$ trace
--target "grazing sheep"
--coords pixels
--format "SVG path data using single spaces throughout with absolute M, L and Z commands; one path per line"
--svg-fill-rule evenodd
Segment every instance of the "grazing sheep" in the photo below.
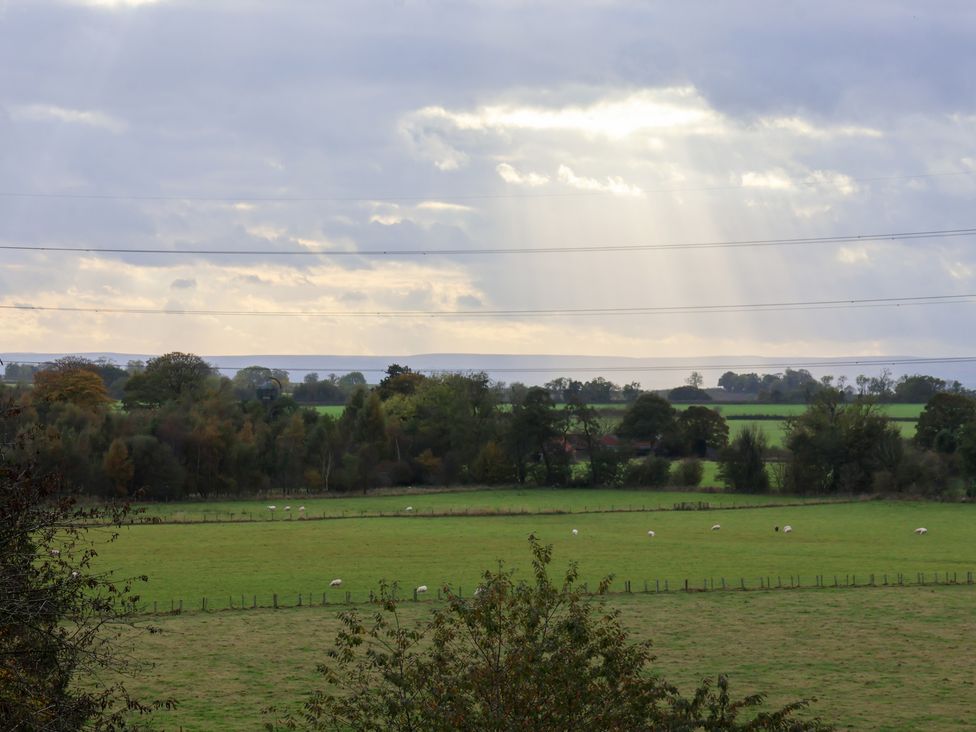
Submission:
M 653 538 L 656 535 L 654 531 L 653 530 L 649 530 L 647 533 L 648 536 Z
M 334 579 L 330 582 L 330 587 L 340 587 L 342 584 L 342 580 L 338 578 Z
M 712 532 L 713 531 L 720 530 L 721 528 L 720 524 L 716 524 L 711 527 Z
M 290 505 L 286 505 L 283 510 L 286 511 L 290 511 L 291 509 Z
M 75 579 L 79 577 L 80 576 L 78 571 L 72 571 L 70 575 L 71 578 Z
M 307 509 L 304 508 L 306 507 L 302 505 L 303 506 L 299 506 L 298 510 L 299 512 L 303 512 Z
M 57 549 L 51 549 L 50 552 L 50 556 L 55 558 L 59 557 L 60 553 L 61 552 Z
M 921 527 L 920 527 L 916 529 L 915 528 L 914 533 L 918 535 L 922 535 L 927 534 L 927 528 Z
M 416 588 L 416 592 L 419 594 L 428 592 L 428 587 L 425 585 L 421 585 Z
M 792 529 L 791 525 L 785 525 L 783 529 L 783 533 L 789 533 L 793 530 Z
M 573 536 L 579 535 L 578 534 L 578 529 L 573 528 L 571 532 Z
M 274 505 L 271 505 L 267 506 L 268 510 L 274 511 L 275 509 L 276 511 L 276 506 Z
M 406 512 L 411 512 L 414 510 L 412 506 L 408 506 L 404 508 L 405 513 Z

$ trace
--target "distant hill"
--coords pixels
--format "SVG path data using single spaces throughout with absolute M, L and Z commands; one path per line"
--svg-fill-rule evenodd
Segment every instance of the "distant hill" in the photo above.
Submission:
M 823 375 L 846 376 L 851 382 L 859 374 L 877 376 L 885 365 L 871 362 L 886 360 L 904 360 L 912 358 L 903 356 L 810 358 L 806 357 L 768 358 L 753 356 L 725 356 L 670 358 L 639 358 L 611 356 L 487 354 L 445 354 L 434 354 L 363 356 L 347 355 L 253 355 L 202 355 L 206 360 L 231 377 L 238 368 L 255 365 L 289 370 L 293 381 L 300 381 L 304 374 L 315 370 L 322 378 L 331 373 L 342 374 L 352 371 L 362 371 L 370 383 L 377 383 L 389 364 L 397 363 L 422 371 L 485 371 L 493 379 L 509 383 L 517 381 L 536 386 L 561 376 L 585 381 L 600 376 L 620 385 L 637 381 L 646 389 L 666 389 L 682 384 L 693 369 L 704 374 L 706 388 L 714 387 L 722 373 L 728 370 L 739 372 L 780 372 L 787 368 L 805 368 L 818 378 Z M 923 373 L 948 380 L 957 380 L 970 388 L 976 387 L 976 363 L 946 364 L 923 364 L 889 366 L 895 378 L 905 374 Z M 2 360 L 19 362 L 48 361 L 66 355 L 77 355 L 93 359 L 107 358 L 123 366 L 130 360 L 145 360 L 157 354 L 97 352 L 71 354 L 9 352 L 0 354 Z M 860 365 L 831 366 L 830 363 L 860 361 Z

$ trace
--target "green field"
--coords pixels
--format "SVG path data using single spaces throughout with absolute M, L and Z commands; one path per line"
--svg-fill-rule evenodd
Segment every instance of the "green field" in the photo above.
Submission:
M 806 696 L 820 699 L 806 716 L 818 715 L 848 730 L 963 730 L 976 728 L 976 695 L 973 690 L 971 650 L 976 642 L 976 624 L 973 619 L 976 586 L 706 593 L 616 596 L 611 600 L 634 639 L 652 638 L 657 659 L 653 667 L 688 693 L 702 676 L 728 672 L 736 696 L 763 691 L 775 705 Z M 339 626 L 334 609 L 307 608 L 203 613 L 153 619 L 163 632 L 140 636 L 134 650 L 137 659 L 156 664 L 147 674 L 126 681 L 129 690 L 141 697 L 172 696 L 181 702 L 177 710 L 156 715 L 156 728 L 192 732 L 217 729 L 261 730 L 262 709 L 272 704 L 295 710 L 312 688 L 322 688 L 316 671 Z M 406 603 L 403 612 L 409 622 L 426 616 L 430 604 Z M 553 565 L 558 570 L 566 556 L 557 551 Z
M 184 615 L 153 617 L 164 632 L 139 639 L 132 651 L 138 659 L 158 662 L 152 673 L 129 683 L 136 695 L 177 697 L 182 707 L 157 718 L 159 729 L 261 729 L 261 708 L 274 704 L 294 707 L 318 681 L 314 672 L 337 629 L 336 603 L 363 602 L 381 579 L 400 581 L 406 597 L 417 584 L 432 588 L 424 602 L 404 604 L 406 618 L 422 618 L 436 600 L 436 588 L 447 583 L 469 595 L 484 571 L 501 561 L 522 572 L 528 565 L 527 534 L 534 533 L 554 546 L 554 571 L 579 561 L 581 579 L 592 588 L 603 575 L 616 575 L 610 600 L 636 638 L 653 638 L 661 671 L 688 690 L 702 674 L 731 673 L 736 695 L 765 690 L 776 705 L 806 695 L 822 699 L 814 711 L 848 729 L 974 729 L 976 702 L 972 689 L 970 648 L 976 639 L 976 585 L 965 584 L 976 563 L 972 528 L 976 505 L 885 501 L 722 510 L 427 517 L 419 514 L 429 508 L 474 511 L 519 500 L 527 509 L 574 509 L 699 500 L 739 506 L 778 499 L 766 496 L 603 490 L 528 490 L 441 493 L 409 496 L 416 512 L 395 517 L 146 525 L 123 528 L 117 542 L 99 548 L 98 568 L 151 576 L 141 589 L 145 609 L 165 611 L 183 599 Z M 822 574 L 827 589 L 683 592 L 675 588 L 730 585 L 788 584 L 795 577 L 806 587 Z M 343 501 L 350 511 L 377 512 L 379 506 L 405 507 L 405 495 L 321 500 L 328 505 Z M 958 586 L 913 586 L 918 572 L 958 575 Z M 910 587 L 864 587 L 873 573 L 878 585 L 902 572 Z M 240 610 L 241 602 L 269 607 L 276 593 L 282 606 L 295 606 L 301 592 L 303 608 Z M 840 585 L 856 582 L 860 587 L 829 588 L 836 574 Z M 341 590 L 327 589 L 330 579 L 343 578 Z M 788 523 L 795 529 L 789 535 L 772 529 Z M 929 535 L 915 536 L 915 527 L 927 526 Z M 629 579 L 635 594 L 620 594 Z M 199 612 L 204 596 L 211 611 Z M 323 591 L 331 605 L 321 607 Z
M 331 579 L 340 577 L 355 600 L 363 600 L 381 579 L 400 582 L 403 587 L 452 585 L 474 589 L 482 570 L 500 560 L 517 567 L 526 561 L 525 539 L 531 532 L 554 544 L 560 557 L 579 561 L 582 578 L 593 585 L 607 574 L 639 584 L 667 579 L 671 587 L 688 580 L 699 587 L 705 578 L 758 585 L 761 578 L 798 576 L 811 583 L 815 575 L 859 576 L 863 583 L 871 575 L 903 573 L 913 580 L 916 572 L 976 571 L 976 545 L 971 541 L 976 505 L 872 501 L 844 504 L 722 510 L 508 516 L 355 518 L 337 520 L 134 526 L 123 529 L 117 542 L 100 549 L 99 567 L 111 567 L 124 574 L 148 574 L 152 580 L 139 592 L 146 602 L 168 609 L 170 601 L 183 599 L 186 608 L 198 607 L 205 596 L 213 607 L 226 607 L 232 602 L 270 604 L 273 592 L 291 605 L 300 593 L 320 597 Z M 590 491 L 592 499 L 617 500 L 616 492 Z M 793 525 L 791 535 L 773 532 L 774 525 Z M 930 535 L 919 538 L 911 532 L 918 526 L 927 526 Z M 721 531 L 709 530 L 714 523 L 721 523 Z
M 611 490 L 532 488 L 473 490 L 426 490 L 422 489 L 367 497 L 337 493 L 334 497 L 286 497 L 258 500 L 190 502 L 146 504 L 139 516 L 160 518 L 169 521 L 300 521 L 303 515 L 307 518 L 342 518 L 382 514 L 405 514 L 404 508 L 411 506 L 415 515 L 453 513 L 461 514 L 494 513 L 590 512 L 600 510 L 672 508 L 676 502 L 704 500 L 715 506 L 732 506 L 811 501 L 816 499 L 785 496 L 712 493 L 625 489 Z M 716 462 L 705 462 L 704 485 L 718 486 Z M 305 506 L 305 513 L 297 511 L 300 506 Z
M 784 447 L 785 421 L 780 420 L 764 419 L 751 420 L 747 419 L 735 419 L 727 421 L 730 441 L 742 431 L 753 426 L 765 434 L 770 447 Z M 899 430 L 903 438 L 908 439 L 914 438 L 916 430 L 916 422 L 908 421 L 899 421 L 890 423 Z
M 806 411 L 807 404 L 772 404 L 763 402 L 726 404 L 719 402 L 696 404 L 674 404 L 677 410 L 682 411 L 691 406 L 705 406 L 715 409 L 728 419 L 747 415 L 782 417 L 799 415 Z M 924 408 L 924 404 L 880 404 L 877 408 L 890 417 L 898 419 L 917 419 Z M 623 412 L 629 405 L 622 402 L 600 404 L 591 404 L 590 406 L 602 412 Z M 345 408 L 340 405 L 318 405 L 313 408 L 320 413 L 340 416 Z M 565 404 L 556 404 L 557 408 L 565 408 Z M 502 405 L 503 408 L 510 408 L 510 405 Z
M 762 416 L 779 417 L 796 416 L 804 413 L 807 408 L 807 404 L 772 404 L 761 402 L 742 404 L 724 404 L 720 402 L 702 404 L 696 406 L 707 406 L 715 409 L 727 418 L 745 416 Z M 917 420 L 923 409 L 924 404 L 878 404 L 877 409 L 891 418 Z M 679 404 L 674 407 L 679 410 L 683 410 L 693 405 Z

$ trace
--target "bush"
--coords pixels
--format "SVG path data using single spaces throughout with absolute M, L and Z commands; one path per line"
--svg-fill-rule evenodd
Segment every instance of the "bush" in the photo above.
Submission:
M 629 486 L 648 487 L 662 487 L 668 484 L 670 477 L 670 461 L 662 457 L 650 455 L 643 460 L 629 463 L 624 473 L 624 484 Z
M 802 732 L 830 729 L 818 720 L 800 721 L 792 713 L 807 706 L 807 700 L 795 702 L 775 712 L 761 712 L 762 694 L 733 701 L 726 677 L 720 676 L 714 686 L 706 679 L 690 698 L 681 697 L 676 688 L 651 670 L 650 642 L 632 643 L 619 621 L 619 613 L 591 600 L 578 582 L 577 566 L 572 563 L 559 584 L 549 579 L 550 548 L 529 537 L 533 557 L 531 581 L 516 582 L 513 571 L 484 572 L 478 594 L 466 600 L 445 587 L 447 606 L 434 608 L 431 620 L 409 629 L 397 613 L 396 586 L 381 585 L 376 610 L 366 622 L 355 610 L 339 615 L 344 625 L 320 670 L 329 689 L 311 694 L 300 717 L 279 720 L 283 728 L 404 731 L 557 730 L 629 731 L 670 730 L 774 730 Z M 600 582 L 600 594 L 608 589 L 611 579 Z M 749 721 L 737 721 L 741 712 Z
M 685 459 L 675 464 L 671 476 L 671 481 L 674 486 L 683 487 L 696 487 L 700 485 L 704 474 L 704 466 L 701 460 L 695 459 Z

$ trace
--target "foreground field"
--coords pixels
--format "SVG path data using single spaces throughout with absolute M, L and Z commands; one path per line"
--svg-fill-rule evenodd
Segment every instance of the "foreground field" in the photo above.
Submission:
M 534 532 L 544 541 L 553 543 L 560 558 L 579 561 L 581 578 L 593 585 L 606 574 L 643 588 L 643 581 L 667 580 L 672 588 L 688 579 L 693 587 L 708 579 L 757 586 L 761 578 L 800 576 L 809 584 L 816 575 L 861 577 L 904 574 L 913 582 L 915 573 L 956 572 L 961 576 L 976 569 L 976 545 L 972 540 L 976 506 L 962 504 L 876 502 L 726 510 L 507 516 L 351 518 L 342 520 L 136 526 L 125 528 L 117 542 L 100 549 L 99 566 L 128 574 L 148 574 L 151 580 L 141 593 L 146 601 L 168 609 L 170 601 L 183 599 L 187 608 L 199 607 L 206 596 L 211 607 L 245 604 L 270 604 L 274 592 L 291 605 L 299 593 L 320 599 L 331 578 L 343 578 L 342 592 L 331 592 L 332 603 L 350 593 L 354 601 L 362 601 L 381 579 L 400 582 L 407 589 L 424 583 L 433 589 L 447 583 L 473 590 L 483 570 L 501 560 L 516 568 L 526 563 L 526 536 Z M 591 500 L 611 501 L 612 491 L 590 491 Z M 793 534 L 774 533 L 773 526 L 793 525 Z M 920 525 L 930 530 L 923 538 L 911 533 Z M 722 530 L 709 530 L 717 522 Z
M 654 640 L 657 670 L 687 692 L 702 676 L 729 673 L 736 696 L 763 691 L 776 706 L 805 696 L 819 698 L 808 716 L 818 715 L 848 730 L 976 730 L 976 697 L 972 679 L 971 650 L 976 640 L 976 625 L 973 621 L 974 586 L 933 588 L 892 588 L 615 596 L 612 601 L 633 638 Z M 314 666 L 322 661 L 338 627 L 335 610 L 318 608 L 192 614 L 159 619 L 162 634 L 140 637 L 134 648 L 136 659 L 156 664 L 153 670 L 127 684 L 138 697 L 172 696 L 181 702 L 177 711 L 157 714 L 155 728 L 189 732 L 218 729 L 261 730 L 263 708 L 273 704 L 294 710 L 309 691 L 321 685 Z M 430 605 L 408 603 L 403 614 L 412 621 L 425 616 Z M 566 558 L 566 551 L 557 552 L 553 564 L 558 571 Z

